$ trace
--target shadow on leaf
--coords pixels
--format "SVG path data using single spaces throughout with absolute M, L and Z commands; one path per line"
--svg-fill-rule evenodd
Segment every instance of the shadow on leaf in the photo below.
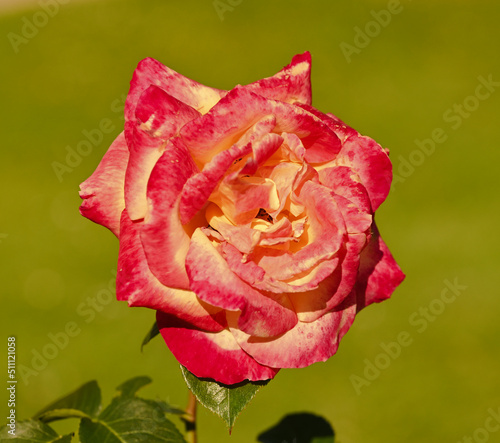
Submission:
M 258 441 L 262 443 L 333 443 L 335 438 L 335 433 L 329 422 L 322 417 L 309 413 L 296 413 L 287 415 L 277 424 L 271 428 L 265 431 L 258 436 Z

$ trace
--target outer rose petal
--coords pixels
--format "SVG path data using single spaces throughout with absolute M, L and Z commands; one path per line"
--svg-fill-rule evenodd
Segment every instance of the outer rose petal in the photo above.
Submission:
M 120 230 L 120 217 L 121 213 L 125 207 L 124 194 L 124 189 L 125 171 L 129 156 L 128 148 L 125 139 L 123 131 L 115 140 L 110 147 L 93 174 L 84 182 L 80 186 L 81 190 L 79 194 L 83 201 L 80 207 L 80 213 L 89 219 L 108 228 L 118 237 Z
M 311 105 L 311 84 L 310 80 L 311 70 L 311 56 L 308 51 L 302 54 L 294 56 L 290 64 L 286 66 L 279 72 L 273 76 L 266 78 L 245 86 L 245 88 L 264 97 L 289 103 L 295 103 L 299 102 L 307 105 Z
M 156 60 L 151 58 L 146 58 L 139 63 L 134 73 L 125 106 L 125 115 L 126 119 L 132 119 L 134 110 L 138 100 L 143 91 L 152 85 L 156 85 L 177 99 L 183 102 L 202 113 L 206 112 L 216 104 L 225 93 L 224 91 L 208 87 L 194 81 L 185 77 L 173 70 L 165 66 Z
M 350 168 L 346 166 L 337 166 L 319 170 L 319 177 L 320 183 L 332 189 L 336 194 L 345 198 L 353 203 L 362 211 L 367 213 L 371 213 L 371 203 L 367 191 L 363 185 L 353 178 L 357 178 L 357 174 Z
M 254 381 L 274 378 L 279 369 L 261 365 L 240 348 L 230 331 L 226 330 L 216 333 L 210 333 L 192 328 L 174 317 L 166 315 L 161 312 L 157 312 L 157 323 L 161 333 L 167 345 L 178 361 L 197 377 L 214 379 L 221 383 L 229 385 L 248 380 Z
M 147 210 L 146 188 L 152 170 L 165 149 L 165 144 L 168 139 L 177 134 L 178 130 L 186 123 L 200 116 L 197 111 L 171 96 L 156 86 L 150 86 L 141 94 L 132 120 L 126 120 L 125 127 L 125 133 L 130 152 L 130 156 L 125 177 L 125 196 L 126 206 L 131 220 L 138 220 L 145 217 Z
M 199 298 L 214 306 L 220 307 L 230 311 L 242 311 L 239 320 L 239 327 L 253 335 L 263 336 L 267 337 L 281 334 L 293 328 L 297 321 L 297 317 L 287 296 L 282 294 L 271 294 L 265 295 L 254 289 L 235 275 L 231 270 L 226 262 L 199 228 L 193 235 L 186 261 L 186 267 L 189 277 L 191 290 L 195 292 Z
M 347 125 L 341 120 L 337 117 L 332 114 L 325 114 L 316 109 L 311 106 L 300 104 L 297 105 L 306 110 L 322 120 L 329 128 L 335 132 L 342 142 L 349 137 L 355 135 L 359 135 L 357 131 Z
M 165 152 L 156 164 L 151 174 L 147 193 L 150 210 L 141 227 L 141 239 L 151 271 L 164 285 L 182 289 L 189 289 L 189 283 L 184 264 L 190 241 L 188 235 L 184 230 L 179 217 L 179 206 L 182 189 L 189 177 L 193 175 L 197 170 L 186 149 L 178 138 L 172 138 L 168 143 Z
M 187 322 L 206 331 L 218 332 L 226 327 L 226 317 L 224 311 L 207 304 L 198 299 L 192 291 L 170 288 L 162 285 L 149 269 L 139 236 L 139 225 L 131 221 L 125 209 L 122 214 L 121 225 L 120 246 L 116 287 L 117 300 L 127 300 L 130 306 L 146 307 L 175 315 Z
M 233 329 L 232 319 L 228 318 L 230 329 L 240 346 L 259 363 L 273 367 L 284 368 L 302 368 L 320 361 L 325 361 L 337 351 L 340 340 L 348 330 L 356 316 L 356 299 L 352 293 L 337 310 L 326 314 L 315 321 L 310 323 L 299 322 L 293 329 L 279 337 L 263 338 L 250 336 L 237 329 Z
M 346 140 L 339 154 L 339 158 L 344 158 L 347 163 L 356 171 L 360 178 L 369 195 L 373 213 L 386 198 L 389 192 L 392 179 L 392 165 L 387 154 L 382 147 L 369 137 L 359 136 L 353 136 Z
M 355 291 L 357 295 L 358 311 L 372 303 L 376 302 L 380 302 L 390 297 L 397 286 L 404 280 L 405 276 L 395 261 L 388 248 L 380 236 L 375 223 L 373 223 L 372 228 L 373 234 L 369 243 L 360 255 L 360 266 L 358 279 L 355 287 Z
M 372 223 L 373 218 L 371 214 L 366 212 L 361 211 L 360 209 L 349 200 L 339 195 L 334 194 L 334 198 L 342 215 L 345 221 L 346 227 L 348 233 L 362 233 L 369 229 Z

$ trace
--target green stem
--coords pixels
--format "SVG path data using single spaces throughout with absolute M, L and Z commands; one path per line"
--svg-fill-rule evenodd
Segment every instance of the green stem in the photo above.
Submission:
M 186 408 L 185 415 L 183 416 L 183 420 L 185 424 L 186 434 L 186 438 L 188 443 L 197 443 L 196 426 L 196 413 L 197 401 L 195 395 L 189 390 L 188 404 Z

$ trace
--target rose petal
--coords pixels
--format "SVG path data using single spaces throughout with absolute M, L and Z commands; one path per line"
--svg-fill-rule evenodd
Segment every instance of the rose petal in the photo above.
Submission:
M 221 152 L 203 166 L 203 170 L 189 179 L 183 189 L 180 210 L 183 224 L 187 223 L 205 204 L 223 176 L 227 173 L 230 167 L 243 157 L 252 152 L 252 156 L 243 167 L 244 172 L 240 170 L 236 175 L 254 173 L 245 171 L 255 168 L 275 151 L 281 143 L 282 139 L 276 134 L 267 133 L 275 127 L 275 120 L 273 116 L 265 116 L 254 125 L 232 146 L 227 150 Z
M 273 115 L 276 119 L 276 126 L 273 131 L 279 134 L 283 132 L 295 133 L 301 140 L 306 150 L 305 159 L 312 163 L 329 161 L 335 158 L 341 147 L 340 141 L 336 134 L 330 130 L 326 124 L 309 112 L 297 106 L 278 101 L 266 99 L 249 91 L 243 87 L 236 87 L 217 103 L 208 113 L 184 126 L 180 132 L 197 163 L 202 166 L 220 152 L 227 149 L 235 143 L 247 129 L 253 125 L 264 115 Z
M 284 161 L 272 166 L 264 166 L 259 169 L 259 174 L 261 177 L 268 178 L 274 182 L 277 191 L 280 204 L 276 211 L 271 212 L 270 214 L 273 218 L 278 217 L 287 204 L 290 204 L 289 197 L 298 178 L 300 178 L 303 168 L 307 168 L 307 165 L 303 166 L 297 163 L 288 162 Z
M 292 328 L 297 322 L 296 314 L 286 295 L 280 294 L 274 294 L 264 295 L 244 282 L 233 273 L 221 255 L 200 229 L 193 234 L 186 261 L 186 267 L 189 277 L 191 290 L 195 292 L 199 298 L 212 305 L 231 311 L 241 311 L 242 313 L 239 319 L 239 327 L 244 330 L 254 335 L 265 336 L 271 336 L 278 335 Z
M 367 192 L 363 184 L 359 182 L 359 178 L 356 172 L 348 166 L 335 166 L 319 170 L 319 179 L 320 183 L 334 191 L 336 195 L 342 196 L 357 206 L 362 212 L 371 213 L 371 203 Z
M 303 163 L 306 151 L 304 147 L 302 142 L 299 137 L 292 133 L 283 133 L 282 136 L 284 140 L 284 146 L 286 147 L 285 152 L 286 157 L 292 162 Z
M 270 254 L 266 251 L 260 251 L 260 255 L 254 254 L 253 259 L 265 271 L 267 275 L 277 280 L 287 280 L 313 268 L 322 261 L 332 259 L 341 246 L 346 232 L 345 224 L 336 202 L 330 190 L 311 181 L 306 181 L 301 188 L 299 197 L 302 203 L 307 209 L 308 222 L 307 237 L 307 244 L 301 247 L 297 252 L 291 253 L 280 251 L 275 254 Z
M 165 151 L 156 164 L 151 174 L 147 192 L 149 211 L 141 227 L 141 239 L 147 258 L 150 269 L 162 284 L 171 287 L 183 289 L 189 289 L 189 282 L 184 265 L 190 239 L 180 222 L 179 207 L 182 189 L 189 177 L 193 175 L 197 170 L 186 148 L 178 138 L 174 138 L 168 141 Z
M 369 229 L 372 223 L 373 218 L 371 214 L 360 210 L 354 203 L 342 196 L 334 194 L 333 197 L 345 221 L 347 232 L 350 234 L 359 233 L 363 233 Z
M 262 102 L 266 100 L 254 94 L 241 92 L 241 88 L 236 88 L 231 91 L 223 98 L 208 113 L 186 125 L 181 131 L 181 135 L 193 157 L 201 168 L 219 153 L 228 149 L 237 142 L 244 135 L 246 131 L 259 121 L 264 116 L 271 112 L 260 113 L 256 106 L 256 100 Z
M 134 111 L 139 98 L 143 91 L 152 85 L 156 85 L 172 96 L 203 114 L 211 108 L 225 95 L 225 91 L 220 90 L 205 86 L 185 77 L 173 70 L 165 66 L 153 58 L 146 58 L 139 63 L 133 75 L 130 88 L 125 105 L 125 116 L 127 120 L 133 119 Z
M 123 132 L 115 140 L 110 147 L 93 174 L 84 182 L 80 186 L 81 190 L 79 194 L 83 201 L 80 207 L 80 213 L 87 218 L 108 228 L 118 237 L 120 230 L 120 219 L 121 213 L 125 207 L 124 192 L 125 171 L 129 156 L 128 149 Z
M 253 337 L 234 327 L 232 319 L 228 318 L 230 329 L 241 348 L 261 364 L 273 367 L 286 368 L 302 368 L 320 361 L 325 361 L 337 351 L 340 340 L 348 330 L 354 320 L 356 312 L 356 305 L 355 298 L 352 294 L 344 301 L 343 306 L 336 311 L 328 313 L 311 323 L 299 322 L 293 329 L 278 337 L 265 338 Z
M 392 165 L 386 152 L 380 145 L 370 138 L 362 136 L 355 136 L 347 139 L 343 145 L 342 149 L 339 154 L 340 158 L 357 173 L 368 193 L 371 203 L 373 213 L 386 198 L 390 189 L 392 178 Z
M 340 263 L 336 268 L 334 272 L 318 284 L 318 288 L 307 292 L 299 292 L 288 294 L 297 314 L 300 322 L 312 322 L 339 306 L 350 294 L 356 281 L 359 265 L 359 255 L 366 244 L 366 235 L 362 234 L 349 235 L 349 240 L 346 244 L 346 248 L 342 255 Z
M 300 199 L 299 195 L 300 195 L 302 188 L 307 181 L 314 184 L 319 184 L 319 177 L 316 170 L 305 161 L 293 177 L 292 187 L 292 191 L 285 203 L 284 209 L 289 211 L 295 218 L 303 218 L 307 216 L 305 213 L 306 208 L 304 199 Z M 274 172 L 271 176 L 275 176 Z
M 307 180 L 302 186 L 299 197 L 307 208 L 309 223 L 306 236 L 307 243 L 296 251 L 256 249 L 247 259 L 240 251 L 228 244 L 222 245 L 222 252 L 228 264 L 233 272 L 253 287 L 260 290 L 278 293 L 283 292 L 297 292 L 310 291 L 314 289 L 335 270 L 339 258 L 337 253 L 340 252 L 346 231 L 345 223 L 340 210 L 331 191 L 323 186 Z
M 219 206 L 222 210 L 225 216 L 235 225 L 243 225 L 251 222 L 257 215 L 262 207 L 269 213 L 278 210 L 280 203 L 275 183 L 270 179 L 253 176 L 249 177 L 244 176 L 242 177 L 228 177 L 219 184 L 218 191 L 213 194 L 210 200 Z
M 280 369 L 262 366 L 240 348 L 230 331 L 226 330 L 216 333 L 210 333 L 193 328 L 172 316 L 157 312 L 157 323 L 162 336 L 170 350 L 182 365 L 199 378 L 210 378 L 224 384 L 230 385 L 247 380 L 254 381 L 272 379 Z
M 222 245 L 223 256 L 231 269 L 236 275 L 253 287 L 259 290 L 277 294 L 282 293 L 292 294 L 293 292 L 306 291 L 317 288 L 318 283 L 330 276 L 337 266 L 338 262 L 338 258 L 326 260 L 318 260 L 305 263 L 307 269 L 301 272 L 297 271 L 297 267 L 304 264 L 303 262 L 292 262 L 289 255 L 285 255 L 283 262 L 296 267 L 291 271 L 282 268 L 278 270 L 265 268 L 259 266 L 251 260 L 249 260 L 234 247 L 227 243 Z M 286 281 L 282 281 L 272 276 L 272 275 L 280 272 L 285 275 L 293 275 Z M 282 251 L 276 251 L 277 254 Z
M 120 245 L 116 286 L 117 300 L 127 300 L 130 306 L 146 307 L 172 314 L 197 327 L 214 332 L 224 329 L 226 325 L 225 312 L 219 308 L 214 307 L 199 300 L 192 291 L 170 288 L 162 285 L 149 269 L 139 236 L 140 230 L 138 224 L 131 221 L 125 209 L 122 214 L 121 225 Z
M 302 104 L 297 105 L 319 118 L 337 135 L 343 143 L 347 138 L 351 136 L 358 135 L 358 132 L 346 124 L 341 120 L 337 117 L 329 113 L 325 114 L 316 109 L 311 106 L 306 105 Z
M 293 225 L 285 216 L 273 224 L 261 219 L 257 219 L 252 222 L 251 227 L 247 226 L 235 226 L 225 217 L 220 209 L 215 205 L 211 205 L 207 210 L 207 219 L 210 225 L 221 234 L 222 238 L 235 247 L 244 254 L 250 254 L 257 245 L 262 246 L 274 245 L 298 240 L 294 235 Z
M 286 66 L 279 72 L 271 77 L 265 78 L 251 84 L 245 86 L 245 88 L 264 97 L 293 104 L 298 102 L 309 105 L 311 104 L 311 84 L 310 80 L 311 68 L 311 56 L 309 52 L 294 56 L 290 64 Z
M 125 122 L 125 132 L 130 152 L 130 156 L 125 179 L 125 196 L 126 206 L 131 220 L 139 220 L 145 217 L 147 210 L 146 188 L 152 170 L 165 149 L 166 141 L 177 133 L 182 126 L 200 115 L 197 111 L 171 96 L 161 89 L 155 86 L 150 86 L 141 95 L 138 101 L 134 118 Z
M 247 144 L 242 146 L 235 144 L 229 149 L 220 153 L 204 166 L 203 170 L 189 178 L 183 188 L 180 206 L 180 211 L 182 223 L 185 224 L 206 204 L 208 199 L 224 175 L 235 161 L 239 158 L 248 154 L 251 150 L 251 145 Z
M 360 255 L 360 263 L 359 276 L 355 288 L 358 300 L 358 311 L 374 302 L 380 302 L 389 298 L 397 286 L 404 280 L 405 276 L 395 261 L 387 246 L 380 236 L 375 223 L 373 223 L 372 228 L 373 234 L 369 243 Z
M 247 254 L 251 252 L 260 239 L 262 232 L 247 226 L 236 226 L 229 222 L 229 221 L 218 206 L 212 203 L 208 207 L 206 211 L 206 217 L 209 225 L 219 233 L 222 241 L 226 241 L 235 246 L 240 251 Z
M 239 174 L 246 175 L 252 175 L 256 173 L 258 169 L 258 167 L 271 157 L 283 143 L 283 138 L 277 134 L 271 133 L 264 135 L 261 139 L 252 143 L 252 147 L 253 155 L 246 162 Z
M 322 184 L 333 190 L 334 194 L 334 198 L 337 203 L 345 221 L 348 233 L 364 233 L 371 225 L 373 220 L 370 199 L 364 186 L 359 182 L 359 178 L 356 172 L 352 169 L 346 166 L 336 166 L 324 168 L 319 171 L 319 179 Z
M 135 126 L 155 139 L 161 139 L 165 140 L 176 134 L 183 125 L 193 119 L 198 118 L 201 114 L 193 108 L 170 95 L 160 88 L 156 86 L 152 85 L 143 92 L 139 98 L 135 111 L 135 118 L 126 121 L 135 122 Z

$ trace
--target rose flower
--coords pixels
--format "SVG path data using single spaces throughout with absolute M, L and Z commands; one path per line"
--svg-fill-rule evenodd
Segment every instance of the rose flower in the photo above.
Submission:
M 388 195 L 393 173 L 387 152 L 373 140 L 358 133 L 332 114 L 324 114 L 311 106 L 310 53 L 299 55 L 276 75 L 227 91 L 210 88 L 187 78 L 151 58 L 141 61 L 134 73 L 125 106 L 125 128 L 110 147 L 93 175 L 81 185 L 82 215 L 110 229 L 120 239 L 116 297 L 132 306 L 148 307 L 157 311 L 157 324 L 166 344 L 180 363 L 197 376 L 210 378 L 225 384 L 273 378 L 280 368 L 301 368 L 331 357 L 359 311 L 367 305 L 389 298 L 404 276 L 379 234 L 372 215 Z

